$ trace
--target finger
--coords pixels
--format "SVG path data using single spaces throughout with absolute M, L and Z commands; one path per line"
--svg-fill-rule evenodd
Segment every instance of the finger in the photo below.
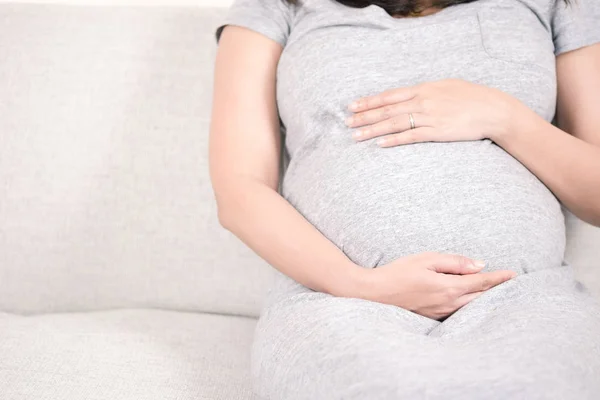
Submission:
M 347 118 L 346 123 L 349 127 L 354 128 L 372 124 L 389 119 L 395 116 L 402 115 L 406 115 L 409 113 L 417 113 L 421 112 L 418 102 L 415 100 L 409 100 L 409 101 L 387 105 L 373 109 L 357 113 Z
M 400 133 L 392 134 L 380 137 L 377 141 L 378 145 L 383 148 L 411 144 L 426 142 L 432 142 L 443 141 L 442 138 L 437 129 L 426 125 L 425 127 L 421 127 L 404 131 Z
M 456 309 L 457 310 L 463 307 L 480 296 L 485 292 L 482 291 L 478 291 L 480 292 L 474 292 L 466 294 L 462 296 L 457 299 L 454 305 Z
M 480 260 L 474 260 L 460 255 L 448 254 L 439 254 L 433 253 L 427 262 L 430 263 L 430 269 L 436 272 L 441 273 L 459 275 L 476 273 L 482 270 L 485 266 L 485 262 Z
M 482 291 L 486 291 L 515 277 L 516 273 L 512 271 L 501 270 L 503 271 L 496 271 L 456 277 L 460 288 L 466 293 L 470 293 Z
M 410 100 L 416 96 L 416 89 L 413 85 L 409 87 L 399 88 L 385 91 L 373 96 L 364 97 L 356 100 L 349 105 L 349 109 L 354 112 L 359 112 L 406 101 Z
M 354 132 L 353 137 L 356 140 L 361 141 L 370 139 L 384 135 L 387 135 L 395 133 L 403 133 L 411 128 L 410 118 L 408 114 L 402 114 L 363 128 Z M 414 122 L 419 121 L 418 127 L 422 127 L 429 126 L 429 117 L 423 114 L 412 114 Z

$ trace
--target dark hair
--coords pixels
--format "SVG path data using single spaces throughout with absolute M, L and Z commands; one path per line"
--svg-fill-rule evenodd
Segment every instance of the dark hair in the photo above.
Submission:
M 460 4 L 473 2 L 478 0 L 436 0 L 426 1 L 427 7 L 422 6 L 424 0 L 376 0 L 372 1 L 368 0 L 336 0 L 337 2 L 350 7 L 359 8 L 364 8 L 371 5 L 376 5 L 384 9 L 388 14 L 406 16 L 418 14 L 425 8 L 431 7 L 442 8 Z M 293 4 L 301 3 L 302 0 L 283 0 Z M 570 4 L 572 0 L 564 0 L 566 4 Z

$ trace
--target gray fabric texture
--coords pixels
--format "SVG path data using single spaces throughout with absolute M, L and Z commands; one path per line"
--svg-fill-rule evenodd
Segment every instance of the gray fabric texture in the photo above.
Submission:
M 424 143 L 381 150 L 372 140 L 356 144 L 344 123 L 350 101 L 392 88 L 448 78 L 459 78 L 496 88 L 513 95 L 549 122 L 554 118 L 557 86 L 554 57 L 567 51 L 600 42 L 600 2 L 581 0 L 569 9 L 559 0 L 484 0 L 448 8 L 430 17 L 394 19 L 377 5 L 355 10 L 330 0 L 302 0 L 300 8 L 279 1 L 236 0 L 223 24 L 239 25 L 257 31 L 284 46 L 277 73 L 277 100 L 286 135 L 284 144 L 290 160 L 283 182 L 282 195 L 303 215 L 352 260 L 366 268 L 376 268 L 402 256 L 429 251 L 460 254 L 488 262 L 487 270 L 512 269 L 519 277 L 488 292 L 441 324 L 401 309 L 359 300 L 339 299 L 309 290 L 279 273 L 260 320 L 253 350 L 254 389 L 266 399 L 301 399 L 596 399 L 600 390 L 600 309 L 583 284 L 576 280 L 565 257 L 565 220 L 561 204 L 549 189 L 522 164 L 490 140 L 447 143 Z
M 153 310 L 123 310 L 115 311 L 46 315 L 26 317 L 0 313 L 0 399 L 5 400 L 249 400 L 256 398 L 251 393 L 249 351 L 256 320 L 249 318 Z

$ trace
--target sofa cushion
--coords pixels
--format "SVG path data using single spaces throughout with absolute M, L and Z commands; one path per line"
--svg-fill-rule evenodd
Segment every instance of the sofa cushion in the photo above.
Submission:
M 40 399 L 85 400 L 243 400 L 252 399 L 249 375 L 249 350 L 255 324 L 255 319 L 179 312 L 138 310 L 32 316 L 28 317 L 0 314 L 0 386 L 2 399 L 19 400 Z
M 214 29 L 226 11 L 218 8 L 121 7 L 0 4 L 0 310 L 18 313 L 33 313 L 147 307 L 214 312 L 256 316 L 271 275 L 270 267 L 218 224 L 207 166 L 207 143 L 215 49 Z

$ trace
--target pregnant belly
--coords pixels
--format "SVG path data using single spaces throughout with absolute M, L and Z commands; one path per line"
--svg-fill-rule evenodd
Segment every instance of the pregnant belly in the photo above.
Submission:
M 376 267 L 407 255 L 429 251 L 459 254 L 488 261 L 488 270 L 509 269 L 522 273 L 561 266 L 565 248 L 565 226 L 560 204 L 548 188 L 520 163 L 502 149 L 488 140 L 469 142 L 441 143 L 427 143 L 384 149 L 367 142 L 345 146 L 318 147 L 303 155 L 294 155 L 283 181 L 283 195 L 302 214 L 353 261 L 365 267 Z

